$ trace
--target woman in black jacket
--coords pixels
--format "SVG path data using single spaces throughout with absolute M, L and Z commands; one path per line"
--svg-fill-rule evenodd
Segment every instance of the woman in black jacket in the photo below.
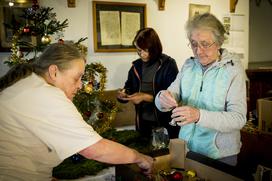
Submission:
M 178 136 L 179 128 L 168 125 L 171 120 L 171 112 L 160 112 L 156 107 L 154 103 L 154 99 L 157 93 L 161 90 L 167 89 L 170 85 L 175 79 L 178 72 L 177 64 L 174 59 L 167 55 L 162 53 L 162 47 L 161 42 L 157 34 L 154 29 L 150 28 L 144 28 L 138 31 L 134 39 L 133 43 L 137 50 L 137 52 L 140 58 L 134 61 L 128 73 L 128 78 L 123 89 L 118 92 L 117 97 L 120 102 L 126 102 L 130 101 L 135 104 L 136 112 L 136 129 L 141 133 L 146 136 L 150 136 L 153 128 L 162 126 L 168 129 L 168 133 L 170 138 L 175 138 Z

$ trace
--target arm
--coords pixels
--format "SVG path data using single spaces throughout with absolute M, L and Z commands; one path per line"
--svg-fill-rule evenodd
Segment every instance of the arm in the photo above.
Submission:
M 149 102 L 153 102 L 153 95 L 141 92 L 137 92 L 131 95 L 126 95 L 128 96 L 121 99 L 125 100 L 130 101 L 134 103 L 134 104 L 138 104 L 142 102 L 142 101 Z
M 180 81 L 182 76 L 182 72 L 179 72 L 176 78 L 168 88 L 167 91 L 165 90 L 160 91 L 156 96 L 155 99 L 155 104 L 158 109 L 163 112 L 165 112 L 169 111 L 175 107 L 176 107 L 178 102 L 180 102 L 181 93 L 180 88 Z
M 142 154 L 136 151 L 118 143 L 105 139 L 101 139 L 101 140 L 94 144 L 86 148 L 79 152 L 84 157 L 102 162 L 114 164 L 121 164 L 136 163 L 141 168 L 147 170 L 147 173 L 151 173 L 152 168 L 153 164 L 153 159 L 150 157 Z

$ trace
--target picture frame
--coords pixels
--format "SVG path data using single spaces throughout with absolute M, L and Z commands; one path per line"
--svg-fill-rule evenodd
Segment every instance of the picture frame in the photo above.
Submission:
M 211 8 L 210 5 L 195 4 L 191 4 L 190 2 L 189 7 L 189 19 L 190 19 L 194 16 L 199 14 L 208 13 L 209 13 Z
M 0 25 L 1 23 L 0 30 L 0 51 L 3 52 L 9 52 L 12 46 L 12 40 L 14 31 L 13 29 L 6 26 L 5 25 L 5 24 L 15 26 L 20 26 L 25 20 L 25 19 L 21 17 L 24 13 L 24 9 L 25 10 L 29 7 L 12 7 L 12 8 L 3 6 L 5 7 L 0 7 Z M 36 38 L 32 36 L 28 35 L 22 35 L 20 38 L 27 42 L 34 43 L 36 42 Z M 22 50 L 26 50 L 26 48 L 22 47 Z
M 142 28 L 146 27 L 146 4 L 136 3 L 127 3 L 113 2 L 97 1 L 93 1 L 93 28 L 94 52 L 132 52 L 136 50 L 132 43 L 137 31 Z

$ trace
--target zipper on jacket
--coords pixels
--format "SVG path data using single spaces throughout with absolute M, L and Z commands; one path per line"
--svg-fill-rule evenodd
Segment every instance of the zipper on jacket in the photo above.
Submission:
M 200 88 L 200 92 L 202 92 L 203 88 L 203 80 L 207 72 L 214 67 L 213 65 L 209 67 L 203 72 L 202 73 L 202 78 Z
M 203 77 L 201 81 L 200 92 L 202 92 L 203 84 Z

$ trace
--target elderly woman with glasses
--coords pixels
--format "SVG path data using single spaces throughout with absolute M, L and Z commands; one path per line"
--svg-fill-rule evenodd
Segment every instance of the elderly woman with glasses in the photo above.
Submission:
M 171 120 L 171 112 L 159 112 L 154 103 L 154 99 L 156 95 L 159 91 L 167 88 L 175 79 L 178 73 L 178 69 L 176 63 L 174 59 L 167 55 L 162 53 L 162 45 L 158 35 L 154 29 L 150 28 L 143 28 L 138 31 L 134 39 L 133 43 L 135 47 L 140 58 L 132 62 L 132 66 L 129 71 L 127 80 L 123 89 L 118 92 L 117 98 L 122 102 L 130 101 L 135 104 L 136 114 L 135 123 L 136 121 L 136 128 L 142 135 L 146 137 L 150 137 L 153 128 L 158 127 L 165 127 L 167 130 L 170 138 L 178 138 L 179 128 L 177 127 L 173 127 L 168 124 Z
M 155 102 L 159 110 L 164 111 L 172 110 L 172 125 L 177 125 L 181 127 L 179 134 L 179 138 L 183 139 L 187 142 L 187 146 L 190 151 L 196 152 L 231 165 L 236 165 L 237 161 L 237 154 L 239 153 L 241 145 L 240 138 L 240 130 L 246 122 L 246 87 L 245 83 L 244 70 L 239 59 L 236 55 L 229 52 L 221 47 L 224 41 L 225 29 L 219 20 L 212 14 L 206 13 L 194 17 L 188 21 L 186 26 L 187 36 L 190 42 L 189 45 L 193 51 L 194 57 L 187 59 L 177 77 L 167 90 L 160 91 L 156 97 Z

